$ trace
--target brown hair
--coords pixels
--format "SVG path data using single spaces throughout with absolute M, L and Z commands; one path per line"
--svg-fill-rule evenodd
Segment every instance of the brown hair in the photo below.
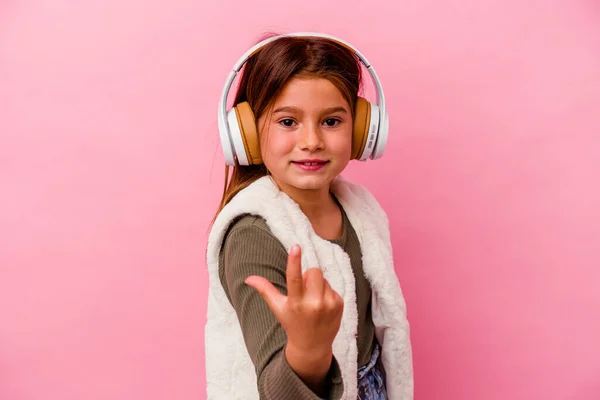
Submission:
M 353 112 L 361 84 L 361 69 L 358 58 L 352 51 L 332 40 L 314 37 L 283 37 L 269 43 L 249 58 L 244 67 L 235 98 L 234 105 L 247 101 L 253 111 L 256 121 L 264 114 L 273 103 L 289 79 L 296 76 L 325 78 L 332 82 L 340 91 Z M 221 202 L 215 217 L 231 200 L 239 192 L 258 179 L 268 174 L 265 164 L 242 166 L 236 163 L 229 178 L 229 166 L 226 165 L 224 189 Z M 276 34 L 267 34 L 261 40 L 274 36 Z

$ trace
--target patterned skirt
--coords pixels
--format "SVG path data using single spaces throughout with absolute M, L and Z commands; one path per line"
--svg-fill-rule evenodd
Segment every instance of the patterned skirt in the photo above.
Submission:
M 386 381 L 385 372 L 380 357 L 380 348 L 378 343 L 374 347 L 371 358 L 369 363 L 358 370 L 358 400 L 387 400 Z

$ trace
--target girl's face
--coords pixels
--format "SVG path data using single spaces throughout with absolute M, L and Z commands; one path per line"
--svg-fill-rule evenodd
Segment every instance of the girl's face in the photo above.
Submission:
M 316 191 L 329 190 L 331 181 L 344 170 L 350 160 L 352 144 L 353 121 L 350 106 L 339 91 L 329 80 L 322 78 L 295 78 L 290 79 L 274 102 L 270 111 L 265 112 L 258 122 L 261 150 L 263 161 L 275 181 L 284 192 L 303 190 Z

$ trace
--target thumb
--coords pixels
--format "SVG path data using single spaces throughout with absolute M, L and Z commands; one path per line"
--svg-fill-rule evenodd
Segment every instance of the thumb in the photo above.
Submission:
M 275 286 L 265 278 L 258 276 L 249 276 L 245 281 L 246 284 L 254 288 L 266 302 L 273 313 L 278 316 L 281 308 L 282 308 L 286 298 Z

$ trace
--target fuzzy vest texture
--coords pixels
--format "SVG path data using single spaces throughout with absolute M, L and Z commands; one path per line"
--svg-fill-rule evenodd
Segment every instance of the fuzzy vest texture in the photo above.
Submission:
M 339 364 L 344 384 L 343 400 L 354 400 L 357 396 L 357 319 L 355 280 L 349 258 L 341 247 L 319 237 L 314 231 L 308 219 L 294 201 L 278 189 L 270 177 L 263 177 L 236 195 L 221 212 L 215 222 L 208 239 L 207 258 L 209 281 L 207 319 L 205 334 L 207 391 L 209 400 L 259 400 L 255 369 L 246 349 L 241 330 L 235 311 L 229 302 L 219 279 L 219 254 L 226 230 L 237 216 L 251 214 L 262 216 L 270 229 L 288 251 L 295 243 L 302 247 L 302 270 L 319 266 L 332 287 L 344 300 L 344 309 L 341 326 L 333 344 L 333 352 Z M 381 354 L 387 377 L 387 391 L 390 400 L 411 400 L 413 396 L 413 380 L 412 353 L 405 301 L 395 272 L 387 217 L 377 201 L 365 188 L 339 176 L 332 184 L 332 191 L 344 209 L 359 238 L 363 259 L 364 274 L 372 286 L 372 316 L 378 340 L 382 347 Z

